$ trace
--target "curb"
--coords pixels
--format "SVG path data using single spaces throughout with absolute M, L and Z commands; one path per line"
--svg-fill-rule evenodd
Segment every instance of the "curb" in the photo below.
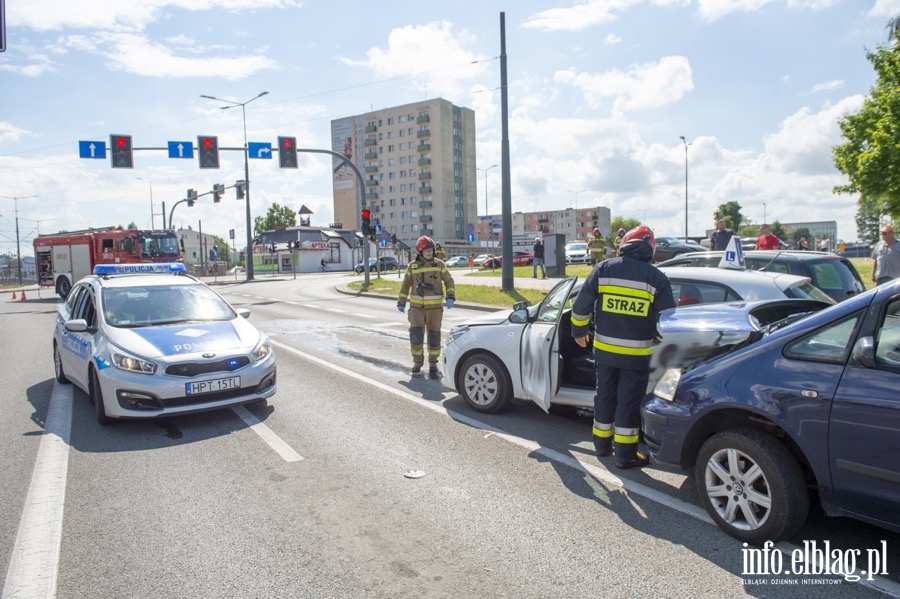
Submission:
M 342 294 L 363 297 L 377 298 L 390 300 L 396 303 L 396 298 L 393 296 L 353 290 L 346 285 L 338 285 L 335 289 Z M 454 304 L 454 308 L 463 308 L 488 312 L 502 311 L 505 308 L 472 303 L 461 303 L 457 301 Z

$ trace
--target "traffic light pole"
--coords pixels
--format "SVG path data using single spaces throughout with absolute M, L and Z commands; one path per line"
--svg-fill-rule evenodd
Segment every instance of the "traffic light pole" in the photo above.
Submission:
M 298 148 L 296 152 L 311 153 L 317 153 L 328 154 L 341 160 L 351 168 L 355 175 L 358 182 L 357 186 L 359 199 L 358 200 L 359 204 L 357 214 L 361 214 L 361 212 L 365 207 L 365 201 L 364 180 L 360 172 L 356 166 L 342 154 L 330 150 L 318 149 L 302 149 Z M 369 253 L 369 247 L 368 240 L 364 235 L 363 240 L 363 258 L 362 258 L 364 277 L 364 286 L 370 285 Z

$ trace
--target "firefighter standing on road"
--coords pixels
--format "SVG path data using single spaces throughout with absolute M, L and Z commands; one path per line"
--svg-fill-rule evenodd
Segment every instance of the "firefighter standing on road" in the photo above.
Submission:
M 590 251 L 592 266 L 600 262 L 605 258 L 606 250 L 606 242 L 601 233 L 599 228 L 594 228 L 592 237 L 588 241 L 588 247 Z
M 410 305 L 408 319 L 410 324 L 409 333 L 413 366 L 411 373 L 415 377 L 420 377 L 425 355 L 423 344 L 427 340 L 427 349 L 429 365 L 429 377 L 438 378 L 438 361 L 441 350 L 441 326 L 445 297 L 447 309 L 451 309 L 455 301 L 455 287 L 453 279 L 443 261 L 435 258 L 435 242 L 427 236 L 423 236 L 418 239 L 416 246 L 417 254 L 416 259 L 409 264 L 399 292 L 397 308 L 401 313 L 405 312 L 407 300 Z
M 446 260 L 446 252 L 438 241 L 435 244 L 434 257 L 439 260 L 444 261 Z
M 650 264 L 655 250 L 655 236 L 649 227 L 639 226 L 625 234 L 618 256 L 602 263 L 591 271 L 576 299 L 571 315 L 572 335 L 579 346 L 586 347 L 589 340 L 589 325 L 593 314 L 595 326 L 593 352 L 596 368 L 596 392 L 594 402 L 593 441 L 598 458 L 610 456 L 615 442 L 615 465 L 619 468 L 643 467 L 650 460 L 638 451 L 641 401 L 645 395 L 649 380 L 651 353 L 657 334 L 657 322 L 660 311 L 676 306 L 671 286 L 667 276 Z

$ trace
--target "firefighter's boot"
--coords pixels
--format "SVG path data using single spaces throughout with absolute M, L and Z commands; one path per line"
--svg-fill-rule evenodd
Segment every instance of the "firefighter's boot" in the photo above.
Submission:
M 431 364 L 429 367 L 429 377 L 432 379 L 440 379 L 440 375 L 437 364 Z
M 643 467 L 649 464 L 649 457 L 638 451 L 638 443 L 615 443 L 615 466 L 620 469 L 638 468 Z
M 422 369 L 422 365 L 420 364 L 414 364 L 411 370 L 411 376 L 415 378 L 419 378 L 423 376 Z
M 596 456 L 599 458 L 607 457 L 611 455 L 613 450 L 611 438 L 603 438 L 594 435 L 593 440 Z

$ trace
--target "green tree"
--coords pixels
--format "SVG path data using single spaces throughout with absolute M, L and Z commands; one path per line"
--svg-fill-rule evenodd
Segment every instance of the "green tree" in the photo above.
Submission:
M 610 238 L 614 240 L 617 235 L 618 228 L 623 228 L 626 232 L 642 224 L 639 219 L 617 216 L 612 218 L 611 223 Z
M 254 220 L 254 235 L 256 236 L 265 231 L 273 231 L 279 224 L 288 227 L 296 226 L 296 211 L 286 206 L 282 206 L 277 203 L 273 203 L 269 208 L 265 217 L 257 216 Z
M 799 238 L 805 237 L 808 241 L 813 238 L 808 229 L 804 227 L 793 230 L 791 235 L 791 239 L 794 243 L 794 245 L 801 239 Z
M 772 223 L 771 228 L 772 234 L 773 234 L 780 239 L 784 240 L 786 238 L 787 234 L 782 224 L 777 220 Z
M 873 244 L 877 243 L 880 239 L 880 235 L 881 219 L 882 215 L 875 202 L 869 200 L 866 196 L 861 196 L 858 202 L 858 209 L 855 218 L 857 226 L 857 235 L 859 240 Z
M 740 204 L 734 201 L 731 201 L 720 205 L 714 213 L 714 223 L 721 219 L 726 221 L 726 227 L 735 231 L 739 230 L 744 220 L 741 210 Z
M 133 221 L 131 222 L 130 222 L 126 228 L 128 230 L 137 230 L 138 228 L 135 222 Z
M 834 193 L 859 193 L 858 208 L 870 214 L 887 214 L 895 217 L 900 215 L 900 42 L 900 29 L 896 28 L 900 22 L 895 19 L 889 27 L 891 44 L 879 45 L 874 52 L 867 52 L 867 57 L 876 72 L 877 79 L 859 111 L 845 116 L 839 121 L 842 137 L 848 141 L 833 147 L 832 154 L 835 166 L 848 177 L 850 183 L 834 187 Z

